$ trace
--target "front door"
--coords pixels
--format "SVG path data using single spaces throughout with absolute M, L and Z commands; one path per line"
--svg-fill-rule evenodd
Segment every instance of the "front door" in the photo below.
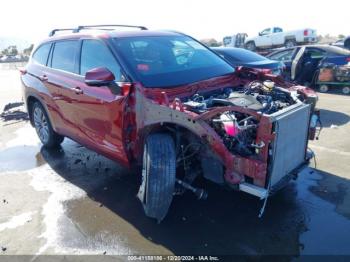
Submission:
M 268 47 L 272 46 L 272 40 L 271 36 L 272 36 L 271 32 L 271 28 L 269 28 L 264 30 L 260 33 L 260 35 L 256 41 L 256 46 L 261 47 Z

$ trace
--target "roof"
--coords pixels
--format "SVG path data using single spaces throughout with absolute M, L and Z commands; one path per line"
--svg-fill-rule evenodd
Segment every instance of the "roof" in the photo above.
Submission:
M 62 40 L 67 39 L 78 39 L 86 37 L 105 38 L 117 38 L 130 37 L 153 36 L 179 36 L 183 34 L 173 31 L 150 30 L 134 30 L 124 31 L 112 30 L 110 31 L 94 29 L 95 30 L 82 30 L 77 33 L 71 32 L 59 34 L 56 34 L 45 39 L 40 42 L 42 43 L 52 41 Z
M 283 51 L 296 49 L 297 48 L 306 47 L 315 48 L 319 48 L 324 50 L 328 52 L 331 52 L 346 55 L 350 55 L 350 51 L 344 48 L 337 46 L 325 44 L 307 44 L 309 45 L 298 46 L 287 48 L 283 48 L 275 49 L 270 53 L 268 54 L 270 55 Z

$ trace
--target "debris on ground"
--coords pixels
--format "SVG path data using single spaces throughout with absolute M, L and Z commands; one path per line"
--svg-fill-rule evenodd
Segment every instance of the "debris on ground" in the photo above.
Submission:
M 29 120 L 29 117 L 27 112 L 25 112 L 24 103 L 22 102 L 13 102 L 15 103 L 10 103 L 6 105 L 5 106 L 2 113 L 0 114 L 0 118 L 4 121 L 9 121 L 14 120 L 25 121 Z

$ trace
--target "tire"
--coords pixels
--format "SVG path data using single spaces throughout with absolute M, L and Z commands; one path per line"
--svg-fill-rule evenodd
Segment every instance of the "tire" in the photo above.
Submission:
M 286 48 L 290 48 L 296 46 L 297 45 L 295 40 L 294 39 L 290 39 L 285 41 L 285 46 Z
M 175 188 L 176 176 L 176 158 L 175 147 L 173 139 L 170 135 L 161 133 L 149 135 L 144 146 L 142 176 L 142 182 L 139 191 L 138 196 L 142 203 L 146 216 L 157 219 L 158 223 L 163 220 L 167 213 L 172 201 Z
M 251 41 L 252 42 L 248 42 L 246 45 L 246 49 L 250 50 L 251 51 L 255 51 L 256 49 L 256 47 L 255 42 Z
M 33 105 L 31 112 L 32 112 L 32 120 L 38 136 L 40 140 L 45 147 L 52 148 L 58 147 L 63 141 L 64 137 L 58 134 L 53 130 L 52 125 L 49 119 L 46 111 L 42 105 L 38 102 L 35 102 Z
M 350 87 L 346 87 L 348 86 L 342 88 L 342 93 L 346 95 L 350 94 Z
M 323 85 L 319 86 L 319 91 L 323 93 L 324 93 L 328 92 L 329 88 L 327 85 Z

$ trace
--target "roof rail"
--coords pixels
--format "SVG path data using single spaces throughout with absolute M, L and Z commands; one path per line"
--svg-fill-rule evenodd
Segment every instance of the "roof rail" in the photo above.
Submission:
M 72 28 L 56 29 L 52 30 L 49 34 L 49 37 L 54 36 L 56 32 L 63 31 L 72 31 L 73 33 L 77 33 L 81 30 L 85 29 L 89 29 L 106 30 L 112 30 L 114 29 L 110 27 L 119 27 L 134 28 L 138 28 L 141 30 L 148 30 L 146 27 L 142 26 L 124 25 L 81 25 L 76 28 Z
M 49 37 L 53 36 L 53 34 L 54 36 L 56 32 L 63 31 L 73 31 L 76 29 L 74 28 L 66 28 L 64 29 L 56 29 L 52 30 L 49 34 Z
M 124 25 L 81 25 L 83 26 L 79 26 L 72 32 L 78 32 L 83 29 L 93 29 L 108 30 L 113 30 L 113 29 L 109 27 L 118 27 L 135 28 L 139 28 L 141 30 L 149 30 L 146 27 L 142 26 Z

